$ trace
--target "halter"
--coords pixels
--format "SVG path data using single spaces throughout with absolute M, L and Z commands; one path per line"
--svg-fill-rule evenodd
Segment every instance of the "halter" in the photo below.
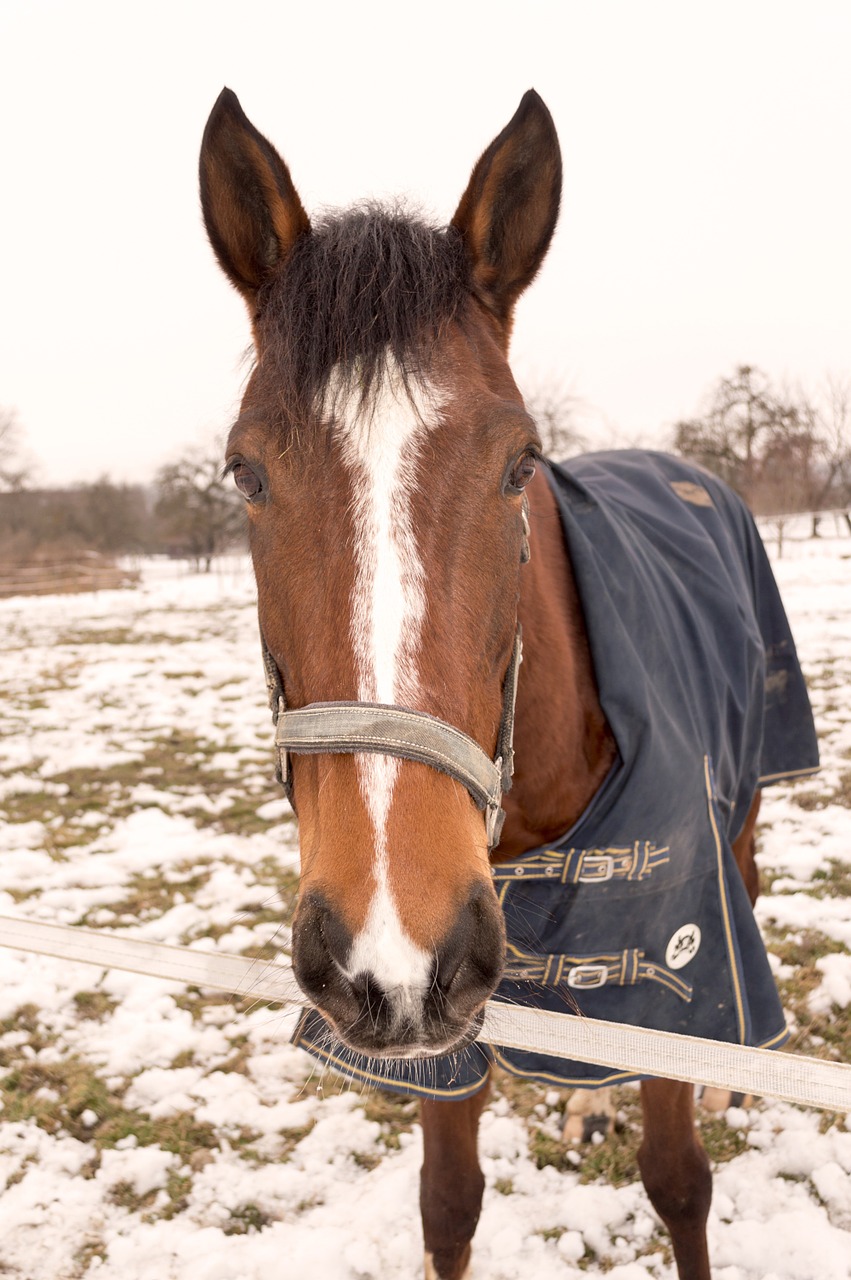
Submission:
M 498 845 L 506 813 L 501 806 L 502 795 L 510 789 L 514 767 L 513 736 L 518 677 L 522 654 L 521 628 L 518 623 L 511 657 L 503 683 L 503 707 L 495 754 L 492 760 L 474 740 L 459 729 L 427 713 L 394 705 L 356 701 L 320 702 L 288 710 L 282 676 L 261 631 L 261 644 L 267 688 L 275 732 L 275 745 L 278 756 L 276 775 L 293 805 L 291 754 L 329 754 L 376 753 L 425 764 L 461 782 L 485 816 L 488 850 Z M 521 565 L 530 559 L 528 505 L 525 496 L 522 508 L 523 536 L 521 547 Z

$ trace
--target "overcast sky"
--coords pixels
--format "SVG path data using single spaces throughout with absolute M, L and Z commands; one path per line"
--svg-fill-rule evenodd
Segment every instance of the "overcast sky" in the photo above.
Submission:
M 0 407 L 15 408 L 43 481 L 58 483 L 92 478 L 149 479 L 159 465 L 227 428 L 238 402 L 249 330 L 242 303 L 218 271 L 200 225 L 196 181 L 198 147 L 207 115 L 224 83 L 236 91 L 248 116 L 286 158 L 307 209 L 406 192 L 440 223 L 450 219 L 477 156 L 510 118 L 525 88 L 536 87 L 553 112 L 565 156 L 565 190 L 560 228 L 542 275 L 519 305 L 512 361 L 521 388 L 558 382 L 586 402 L 592 443 L 663 443 L 674 419 L 694 412 L 712 382 L 741 362 L 757 364 L 775 379 L 815 387 L 826 372 L 851 373 L 851 1 L 513 0 L 434 0 L 414 7 L 391 0 L 297 4 L 284 0 L 152 0 L 132 6 L 111 0 L 0 0 Z

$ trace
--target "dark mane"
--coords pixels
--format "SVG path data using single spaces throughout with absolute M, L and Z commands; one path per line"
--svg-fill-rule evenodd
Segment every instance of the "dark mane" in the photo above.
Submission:
M 313 407 L 335 369 L 335 388 L 344 394 L 356 390 L 363 404 L 382 373 L 388 357 L 393 357 L 406 378 L 418 371 L 434 339 L 458 313 L 469 287 L 467 261 L 460 234 L 453 228 L 435 229 L 398 208 L 387 208 L 369 204 L 323 219 L 297 240 L 284 267 L 260 298 L 260 327 L 264 353 L 273 363 L 287 419 Z

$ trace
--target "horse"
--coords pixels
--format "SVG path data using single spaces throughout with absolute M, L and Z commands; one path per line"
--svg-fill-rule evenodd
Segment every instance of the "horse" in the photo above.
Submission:
M 249 310 L 256 357 L 227 446 L 226 469 L 245 501 L 281 780 L 298 814 L 301 888 L 292 929 L 292 964 L 308 1005 L 296 1041 L 349 1073 L 420 1095 L 424 1153 L 420 1189 L 427 1278 L 449 1280 L 467 1276 L 483 1192 L 476 1137 L 492 1059 L 539 1080 L 567 1079 L 557 1062 L 512 1062 L 473 1043 L 491 995 L 607 1016 L 615 994 L 632 1002 L 623 1016 L 663 1026 L 644 992 L 658 988 L 677 1026 L 689 1026 L 689 1007 L 726 1019 L 718 1037 L 779 1044 L 785 1026 L 750 909 L 757 892 L 754 839 L 762 782 L 813 765 L 811 738 L 785 730 L 808 713 L 791 641 L 748 513 L 714 478 L 663 455 L 598 455 L 566 468 L 542 464 L 541 442 L 507 362 L 515 305 L 545 259 L 559 212 L 562 164 L 554 122 L 532 90 L 477 162 L 449 226 L 437 229 L 401 208 L 365 204 L 310 221 L 284 161 L 225 88 L 206 124 L 199 163 L 205 228 L 218 262 Z M 680 1280 L 710 1276 L 705 1226 L 711 1197 L 710 1166 L 695 1130 L 693 1087 L 660 1078 L 640 1081 L 645 1126 L 637 1163 L 650 1200 L 670 1233 Z M 611 929 L 632 929 L 640 888 L 655 885 L 655 917 L 672 901 L 680 912 L 667 945 L 643 936 L 612 946 Z M 787 709 L 768 733 L 770 697 Z M 551 930 L 547 942 L 529 940 L 532 926 Z M 600 819 L 590 844 L 584 837 L 590 814 Z M 656 665 L 653 689 L 635 674 Z M 638 638 L 648 634 L 652 659 L 640 656 Z M 689 720 L 685 730 L 674 727 L 674 704 Z M 686 868 L 690 849 L 710 870 Z M 662 530 L 648 533 L 656 510 L 663 510 Z

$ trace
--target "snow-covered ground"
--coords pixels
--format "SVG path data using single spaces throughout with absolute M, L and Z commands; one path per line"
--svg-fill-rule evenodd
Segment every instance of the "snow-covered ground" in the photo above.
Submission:
M 414 1104 L 345 1089 L 287 1044 L 292 1014 L 113 972 L 0 949 L 0 1274 L 22 1280 L 250 1280 L 310 1276 L 320 1280 L 403 1280 L 420 1275 L 422 1247 L 417 1205 L 421 1141 Z M 295 827 L 271 777 L 271 730 L 264 701 L 250 569 L 235 560 L 206 577 L 149 565 L 137 591 L 0 601 L 0 912 L 127 931 L 145 938 L 267 955 L 286 942 L 297 871 Z M 825 762 L 819 777 L 765 793 L 760 858 L 769 885 L 758 909 L 800 1052 L 848 1058 L 851 1031 L 851 538 L 786 543 L 777 571 L 812 691 Z M 666 1239 L 634 1174 L 636 1091 L 620 1091 L 623 1132 L 603 1147 L 567 1148 L 559 1142 L 565 1096 L 502 1080 L 483 1119 L 481 1145 L 488 1190 L 474 1251 L 473 1280 L 559 1280 L 605 1274 L 615 1280 L 674 1277 Z M 846 1280 L 851 1274 L 851 1135 L 844 1119 L 764 1101 L 703 1124 L 716 1175 L 709 1237 L 717 1280 Z

